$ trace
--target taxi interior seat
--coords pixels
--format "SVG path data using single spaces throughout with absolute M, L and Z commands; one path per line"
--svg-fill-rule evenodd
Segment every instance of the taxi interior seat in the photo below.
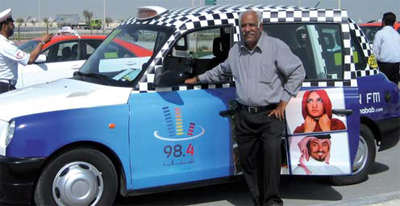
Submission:
M 306 72 L 306 79 L 316 79 L 318 78 L 318 74 L 315 70 L 315 64 L 312 57 L 312 52 L 308 50 L 312 47 L 306 46 L 310 43 L 306 42 L 308 41 L 307 35 L 304 30 L 296 30 L 298 31 L 294 31 L 296 36 L 297 44 L 296 48 L 290 47 L 291 48 L 293 53 L 301 60 L 304 68 Z
M 78 44 L 74 44 L 72 47 L 71 52 L 71 59 L 76 60 L 78 57 Z
M 323 74 L 319 74 L 319 78 L 329 78 L 330 80 L 332 74 L 335 73 L 335 64 L 334 51 L 335 43 L 334 38 L 331 34 L 327 33 L 321 33 L 320 36 L 322 42 L 323 54 L 323 58 L 325 59 L 326 73 L 324 76 L 320 76 Z
M 213 68 L 226 60 L 229 54 L 230 44 L 229 46 L 229 38 L 218 37 L 213 39 L 213 54 L 215 57 L 211 59 L 211 60 L 208 64 L 206 70 L 210 70 Z
M 62 56 L 61 61 L 66 61 L 71 60 L 72 55 L 72 51 L 71 51 L 70 47 L 66 47 L 62 49 Z

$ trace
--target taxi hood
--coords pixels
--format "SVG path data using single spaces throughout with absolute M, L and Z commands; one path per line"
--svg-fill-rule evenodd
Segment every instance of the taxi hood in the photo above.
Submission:
M 115 105 L 127 103 L 130 93 L 131 95 L 132 88 L 128 88 L 107 86 L 90 83 L 72 79 L 61 79 L 48 83 L 35 85 L 30 87 L 14 90 L 0 95 L 0 120 L 8 121 L 16 117 L 45 112 L 65 110 L 71 109 L 84 108 Z

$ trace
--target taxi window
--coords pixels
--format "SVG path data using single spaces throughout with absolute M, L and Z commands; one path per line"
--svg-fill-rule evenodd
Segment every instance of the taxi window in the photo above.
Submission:
M 367 60 L 364 54 L 360 44 L 359 40 L 356 36 L 354 30 L 352 30 L 350 31 L 351 39 L 351 46 L 353 54 L 353 60 L 355 64 L 356 70 L 364 70 L 366 66 L 367 62 Z
M 39 42 L 38 40 L 33 40 L 29 41 L 17 47 L 21 50 L 27 53 L 29 53 L 33 51 L 37 46 Z
M 340 28 L 339 24 L 268 24 L 263 26 L 263 29 L 266 33 L 271 36 L 279 39 L 285 42 L 289 46 L 293 53 L 301 59 L 306 71 L 306 79 L 316 80 L 327 79 L 343 79 L 343 46 Z
M 213 27 L 205 28 L 185 34 L 179 38 L 171 50 L 164 62 L 164 68 L 167 70 L 180 70 L 185 72 L 190 77 L 204 73 L 204 72 L 213 68 L 224 61 L 228 56 L 232 43 L 233 28 L 230 26 L 225 26 L 221 27 Z
M 67 41 L 69 42 L 64 42 L 56 44 L 52 46 L 41 54 L 45 54 L 47 58 L 47 62 L 56 62 L 69 61 L 78 59 L 78 57 L 73 53 L 75 46 L 77 49 L 78 45 L 78 42 L 76 41 Z

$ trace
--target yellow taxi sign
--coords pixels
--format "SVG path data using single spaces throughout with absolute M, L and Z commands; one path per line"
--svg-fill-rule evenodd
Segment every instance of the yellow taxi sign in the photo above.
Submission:
M 374 69 L 378 67 L 378 65 L 375 57 L 372 53 L 368 58 L 368 64 L 371 68 L 375 68 Z
M 136 16 L 137 19 L 140 20 L 147 20 L 158 16 L 168 11 L 168 10 L 162 7 L 158 6 L 141 6 L 143 7 L 138 7 L 138 12 Z

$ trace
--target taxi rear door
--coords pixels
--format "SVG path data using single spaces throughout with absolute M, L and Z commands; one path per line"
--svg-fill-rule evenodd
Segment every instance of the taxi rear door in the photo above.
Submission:
M 347 175 L 352 173 L 352 162 L 357 151 L 359 129 L 358 92 L 356 85 L 351 85 L 352 81 L 346 73 L 349 68 L 344 63 L 344 56 L 349 51 L 342 39 L 342 28 L 340 24 L 321 24 L 305 23 L 301 24 L 271 24 L 264 27 L 265 31 L 270 35 L 280 39 L 289 45 L 293 53 L 301 59 L 306 71 L 306 78 L 296 98 L 291 99 L 286 110 L 287 131 L 286 146 L 288 159 L 283 168 L 282 173 L 297 175 Z

